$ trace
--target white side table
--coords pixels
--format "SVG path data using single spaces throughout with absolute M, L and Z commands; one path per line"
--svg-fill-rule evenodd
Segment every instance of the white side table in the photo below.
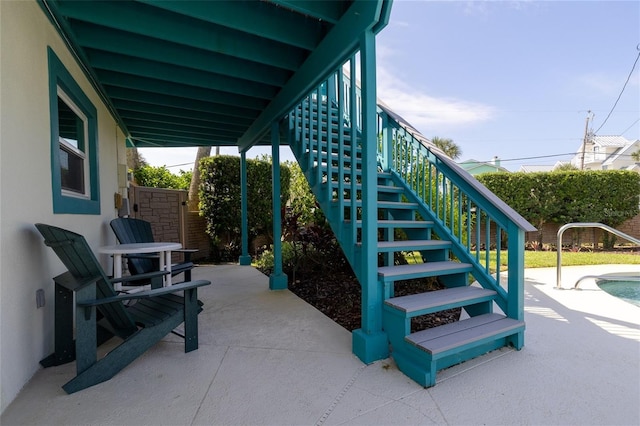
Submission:
M 119 244 L 100 247 L 98 250 L 101 253 L 113 255 L 113 277 L 118 278 L 122 277 L 122 254 L 140 254 L 159 253 L 160 270 L 169 272 L 164 278 L 164 287 L 171 286 L 171 251 L 181 249 L 183 245 L 173 242 L 153 242 L 151 243 L 139 243 Z M 115 290 L 122 290 L 122 283 L 115 283 Z

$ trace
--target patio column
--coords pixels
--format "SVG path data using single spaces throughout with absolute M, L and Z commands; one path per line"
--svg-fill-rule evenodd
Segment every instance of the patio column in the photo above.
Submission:
M 362 154 L 362 221 L 361 278 L 362 296 L 361 303 L 362 317 L 361 328 L 352 332 L 352 350 L 363 362 L 368 363 L 388 357 L 388 340 L 387 335 L 382 329 L 382 319 L 383 285 L 378 283 L 377 270 L 377 130 L 376 112 L 377 108 L 376 93 L 376 76 L 375 35 L 370 29 L 362 34 L 360 41 L 361 74 Z M 352 84 L 357 80 L 353 75 Z
M 273 229 L 273 242 L 274 268 L 272 273 L 269 278 L 269 286 L 271 290 L 279 290 L 286 289 L 288 284 L 287 275 L 282 272 L 282 245 L 281 236 L 282 232 L 281 219 L 281 192 L 280 183 L 279 136 L 279 123 L 274 121 L 271 126 L 272 160 L 272 207 Z
M 248 216 L 247 209 L 248 211 L 247 202 L 247 174 L 246 151 L 241 151 L 240 155 L 241 157 L 241 168 L 240 172 L 241 188 L 241 234 L 242 254 L 239 258 L 239 265 L 251 265 L 251 257 L 248 252 Z

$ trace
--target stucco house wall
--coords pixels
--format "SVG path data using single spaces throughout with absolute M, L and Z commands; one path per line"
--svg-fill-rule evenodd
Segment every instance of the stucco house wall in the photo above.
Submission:
M 53 351 L 54 287 L 51 277 L 64 272 L 64 268 L 36 231 L 33 223 L 42 222 L 64 227 L 83 234 L 93 248 L 116 242 L 108 224 L 116 215 L 114 193 L 126 194 L 126 189 L 118 187 L 117 163 L 126 163 L 124 135 L 58 34 L 37 3 L 33 1 L 0 1 L 0 296 L 0 410 L 4 410 L 39 367 L 39 360 Z M 54 214 L 52 202 L 51 151 L 51 128 L 49 104 L 48 46 L 52 49 L 97 110 L 97 121 L 100 204 L 99 214 Z M 36 308 L 36 292 L 39 288 L 45 292 L 45 307 Z M 100 257 L 103 266 L 108 266 L 108 259 Z

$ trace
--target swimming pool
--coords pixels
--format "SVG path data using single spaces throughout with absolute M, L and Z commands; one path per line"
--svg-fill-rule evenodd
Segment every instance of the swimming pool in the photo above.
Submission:
M 600 289 L 614 296 L 636 305 L 640 307 L 640 276 L 636 275 L 619 273 L 620 274 L 610 274 L 596 278 L 596 283 Z

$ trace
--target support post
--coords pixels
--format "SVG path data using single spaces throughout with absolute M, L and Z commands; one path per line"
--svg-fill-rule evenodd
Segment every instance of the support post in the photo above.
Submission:
M 362 245 L 359 277 L 361 282 L 362 294 L 362 328 L 354 331 L 352 335 L 353 352 L 366 364 L 387 357 L 389 353 L 387 335 L 382 329 L 382 315 L 383 293 L 382 285 L 378 281 L 377 266 L 377 121 L 375 40 L 375 36 L 372 31 L 368 30 L 363 33 L 360 40 L 362 112 L 362 234 Z M 355 85 L 356 77 L 352 75 L 351 80 Z M 352 119 L 357 118 L 352 115 Z
M 274 269 L 269 278 L 269 288 L 272 290 L 281 290 L 287 288 L 287 275 L 282 272 L 282 246 L 281 237 L 282 233 L 281 218 L 281 197 L 280 174 L 279 145 L 279 123 L 274 121 L 271 126 L 272 152 L 272 207 L 273 229 L 273 239 Z
M 247 186 L 247 174 L 246 151 L 241 151 L 240 155 L 241 161 L 240 173 L 241 187 L 241 234 L 242 254 L 239 258 L 239 265 L 251 265 L 251 257 L 248 252 L 248 214 L 247 199 L 248 195 Z
M 510 221 L 507 228 L 509 246 L 507 255 L 508 257 L 508 279 L 507 288 L 508 292 L 507 301 L 507 312 L 504 313 L 510 318 L 522 321 L 524 320 L 524 258 L 525 238 L 524 231 L 514 223 Z M 524 346 L 524 331 L 515 334 L 509 338 L 511 344 L 518 350 Z

